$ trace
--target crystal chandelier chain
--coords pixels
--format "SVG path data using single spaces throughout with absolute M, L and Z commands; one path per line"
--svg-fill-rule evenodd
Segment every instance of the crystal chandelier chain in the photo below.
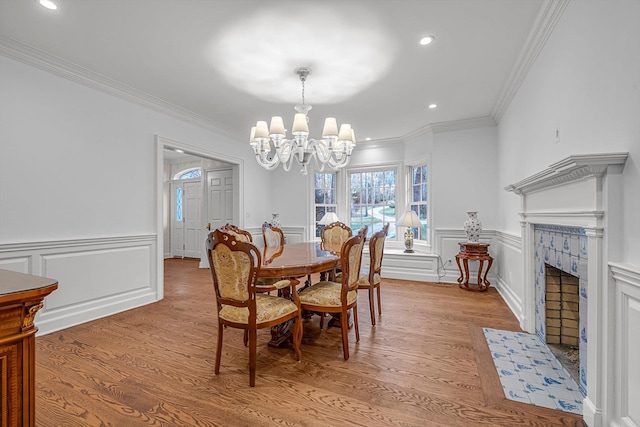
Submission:
M 302 166 L 301 172 L 306 176 L 311 158 L 315 158 L 320 170 L 323 171 L 326 165 L 335 170 L 348 165 L 352 151 L 356 144 L 355 133 L 349 124 L 342 124 L 339 131 L 335 118 L 329 117 L 325 119 L 321 140 L 309 139 L 308 118 L 307 114 L 313 107 L 305 103 L 305 84 L 307 76 L 311 73 L 311 68 L 301 67 L 294 70 L 294 73 L 298 75 L 302 86 L 302 104 L 294 107 L 297 112 L 294 116 L 291 139 L 287 139 L 282 116 L 273 116 L 269 128 L 266 121 L 258 121 L 255 126 L 251 129 L 250 144 L 254 151 L 257 163 L 269 170 L 274 170 L 281 162 L 285 171 L 289 171 L 294 159 Z

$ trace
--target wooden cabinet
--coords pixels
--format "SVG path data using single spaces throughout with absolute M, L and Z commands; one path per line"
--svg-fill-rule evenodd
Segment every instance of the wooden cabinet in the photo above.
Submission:
M 56 289 L 58 285 L 56 280 L 9 271 L 0 269 L 0 426 L 15 427 L 35 426 L 35 334 L 37 330 L 34 324 L 34 319 L 37 312 L 43 305 L 44 298 Z

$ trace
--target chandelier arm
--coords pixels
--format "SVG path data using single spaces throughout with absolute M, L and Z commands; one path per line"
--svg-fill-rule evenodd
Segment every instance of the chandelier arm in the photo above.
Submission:
M 275 170 L 280 163 L 279 157 L 275 156 L 270 160 L 267 158 L 265 154 L 256 153 L 256 160 L 259 165 L 268 170 Z
M 337 170 L 345 167 L 349 164 L 351 156 L 349 154 L 345 154 L 340 160 L 337 160 L 333 158 L 329 159 L 327 163 L 333 170 Z

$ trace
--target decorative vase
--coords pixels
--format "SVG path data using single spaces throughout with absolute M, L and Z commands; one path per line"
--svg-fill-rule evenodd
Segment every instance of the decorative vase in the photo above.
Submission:
M 278 213 L 273 213 L 271 222 L 272 226 L 279 228 L 281 228 L 281 224 L 280 220 L 279 215 Z
M 477 219 L 477 211 L 469 211 L 467 220 L 464 223 L 464 229 L 467 235 L 467 243 L 478 243 L 482 226 L 481 222 Z

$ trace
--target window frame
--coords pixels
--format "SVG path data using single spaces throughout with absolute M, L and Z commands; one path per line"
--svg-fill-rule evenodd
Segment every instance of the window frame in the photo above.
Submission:
M 345 224 L 351 224 L 351 200 L 350 196 L 351 192 L 351 183 L 350 176 L 354 173 L 364 173 L 394 170 L 396 182 L 395 193 L 396 196 L 395 205 L 396 214 L 394 219 L 388 222 L 395 224 L 399 217 L 398 210 L 398 206 L 403 206 L 398 204 L 398 197 L 403 198 L 404 194 L 402 174 L 402 164 L 399 162 L 388 162 L 386 163 L 378 163 L 374 165 L 356 165 L 347 168 L 344 175 L 342 188 L 344 199 L 342 212 L 339 216 Z M 398 240 L 397 230 L 395 240 Z M 373 231 L 369 230 L 369 236 Z M 358 230 L 353 230 L 355 234 Z
M 427 225 L 426 229 L 427 237 L 426 239 L 414 239 L 414 248 L 423 248 L 429 252 L 433 246 L 432 238 L 433 240 L 432 194 L 431 166 L 430 155 L 429 155 L 404 162 L 405 197 L 406 197 L 405 209 L 410 209 L 410 207 L 413 203 L 412 196 L 413 178 L 412 173 L 412 169 L 416 167 L 426 166 L 427 174 L 426 180 L 427 182 L 427 196 L 426 200 L 427 212 Z
M 316 218 L 316 207 L 325 207 L 325 212 L 335 212 L 336 214 L 340 218 L 338 211 L 338 190 L 339 183 L 338 176 L 338 171 L 330 170 L 319 171 L 318 169 L 310 173 L 311 177 L 312 195 L 312 214 L 313 218 L 311 226 L 311 238 L 315 240 L 320 238 L 320 236 L 315 234 L 320 220 Z M 315 174 L 322 174 L 327 175 L 329 174 L 334 175 L 334 185 L 333 189 L 334 193 L 334 204 L 321 203 L 321 204 L 316 203 L 315 198 L 315 193 L 316 189 L 315 184 Z M 333 206 L 333 210 L 328 210 L 332 208 Z

